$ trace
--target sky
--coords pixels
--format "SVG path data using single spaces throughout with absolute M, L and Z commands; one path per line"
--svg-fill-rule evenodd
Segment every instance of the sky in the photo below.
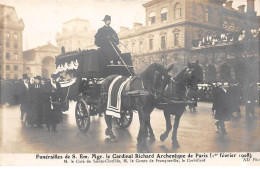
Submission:
M 27 50 L 40 46 L 44 45 L 50 42 L 54 45 L 56 45 L 55 37 L 57 32 L 61 32 L 63 23 L 75 18 L 85 19 L 90 21 L 91 26 L 94 31 L 103 26 L 103 19 L 105 15 L 111 15 L 112 19 L 111 26 L 118 32 L 121 26 L 132 28 L 134 22 L 139 22 L 145 24 L 145 8 L 141 5 L 151 0 L 0 0 L 0 4 L 14 6 L 18 17 L 23 19 L 25 26 L 23 33 L 23 50 Z M 233 6 L 236 10 L 238 5 L 245 4 L 246 6 L 246 0 L 233 0 Z M 260 14 L 260 0 L 256 0 L 255 6 L 259 16 Z

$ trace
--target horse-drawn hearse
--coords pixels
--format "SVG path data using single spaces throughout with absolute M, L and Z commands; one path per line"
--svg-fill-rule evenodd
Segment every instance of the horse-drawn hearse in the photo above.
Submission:
M 60 74 L 60 82 L 65 98 L 64 107 L 63 111 L 65 111 L 69 108 L 68 101 L 71 100 L 77 101 L 76 106 L 75 113 L 76 123 L 80 131 L 84 133 L 87 132 L 90 126 L 90 116 L 100 115 L 101 112 L 98 112 L 98 108 L 99 100 L 101 93 L 101 81 L 106 77 L 111 75 L 118 74 L 124 76 L 130 76 L 133 71 L 133 67 L 131 57 L 129 53 L 122 54 L 121 57 L 126 65 L 121 64 L 113 65 L 104 65 L 104 57 L 100 51 L 92 49 L 94 50 L 73 51 L 64 53 L 56 56 L 56 73 Z M 116 118 L 116 121 L 119 126 L 123 128 L 127 128 L 131 124 L 133 116 L 133 111 L 121 111 L 121 118 Z
M 134 73 L 131 57 L 129 53 L 118 55 L 121 64 L 112 65 L 108 64 L 104 64 L 104 57 L 99 50 L 85 50 L 64 53 L 56 57 L 56 69 L 62 80 L 60 82 L 64 92 L 65 100 L 73 100 L 77 101 L 75 112 L 76 122 L 80 131 L 86 133 L 90 126 L 90 117 L 104 112 L 107 128 L 105 133 L 112 140 L 116 140 L 112 130 L 112 118 L 113 116 L 120 128 L 126 128 L 131 124 L 134 110 L 138 113 L 140 125 L 137 140 L 139 145 L 146 145 L 147 137 L 152 141 L 156 140 L 150 122 L 150 115 L 154 108 L 156 107 L 164 111 L 164 115 L 166 122 L 166 130 L 160 137 L 161 141 L 165 140 L 172 128 L 170 115 L 176 115 L 173 129 L 172 142 L 173 146 L 179 146 L 177 139 L 177 131 L 180 119 L 187 104 L 186 95 L 188 88 L 196 88 L 198 83 L 203 80 L 202 70 L 198 62 L 194 63 L 190 63 L 173 78 L 168 73 L 173 69 L 173 64 L 167 68 L 160 64 L 156 63 L 148 65 L 146 69 L 138 75 Z M 113 111 L 118 114 L 110 114 Z M 109 104 L 114 103 L 114 107 Z

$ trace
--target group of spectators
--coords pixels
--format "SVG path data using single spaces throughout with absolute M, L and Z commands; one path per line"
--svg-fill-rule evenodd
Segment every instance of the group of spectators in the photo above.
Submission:
M 230 32 L 218 34 L 212 35 L 208 35 L 205 37 L 199 39 L 193 40 L 193 44 L 192 42 L 193 47 L 202 47 L 218 45 L 218 44 L 230 42 L 240 42 L 245 40 L 246 39 L 250 40 L 251 39 L 259 39 L 260 34 L 260 30 L 250 30 L 246 31 L 244 30 L 238 33 Z
M 231 84 L 217 83 L 210 83 L 208 84 L 203 84 L 198 86 L 197 97 L 198 100 L 202 102 L 213 102 L 213 92 L 215 87 L 219 86 L 226 89 L 224 90 L 226 90 L 234 88 L 235 85 L 238 91 L 236 92 L 239 93 L 240 103 L 241 104 L 246 104 L 249 98 L 257 98 L 255 99 L 256 101 L 260 92 L 257 86 L 257 84 L 253 83 L 246 85 Z M 254 92 L 252 93 L 251 91 L 253 90 Z
M 62 119 L 62 114 L 61 109 L 63 102 L 63 96 L 61 88 L 60 83 L 56 81 L 58 75 L 54 74 L 51 75 L 51 79 L 43 78 L 41 76 L 37 76 L 33 78 L 29 78 L 27 74 L 23 74 L 23 78 L 19 80 L 1 80 L 1 104 L 7 103 L 10 105 L 20 105 L 21 116 L 21 120 L 28 124 L 32 126 L 35 125 L 41 128 L 43 124 L 46 124 L 46 128 L 50 131 L 56 132 L 56 126 Z

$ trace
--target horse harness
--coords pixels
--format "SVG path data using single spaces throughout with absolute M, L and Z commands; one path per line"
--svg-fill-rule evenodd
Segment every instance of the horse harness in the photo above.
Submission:
M 149 95 L 154 97 L 155 98 L 156 98 L 161 95 L 163 91 L 158 90 L 156 89 L 154 83 L 155 85 L 155 81 L 157 74 L 155 73 L 153 80 L 153 86 L 152 91 L 150 91 L 146 89 L 145 90 L 144 82 L 142 78 L 138 76 L 134 76 L 126 85 L 125 87 L 125 91 L 127 96 L 134 96 L 132 97 L 139 96 L 149 96 Z M 131 85 L 135 85 L 133 84 L 135 83 L 139 84 L 140 89 L 131 91 Z

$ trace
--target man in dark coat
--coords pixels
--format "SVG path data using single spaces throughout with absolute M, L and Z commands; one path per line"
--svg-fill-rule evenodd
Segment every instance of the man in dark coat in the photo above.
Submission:
M 47 129 L 49 130 L 47 131 L 53 130 L 51 131 L 56 132 L 56 125 L 60 122 L 61 122 L 62 117 L 61 106 L 63 98 L 62 91 L 59 81 L 58 83 L 56 80 L 58 76 L 56 74 L 52 74 L 51 77 L 51 82 L 47 82 L 43 88 L 43 93 L 45 102 L 44 115 Z
M 98 31 L 95 36 L 95 45 L 99 47 L 100 47 L 101 52 L 104 57 L 103 59 L 106 65 L 110 64 L 118 64 L 119 58 L 119 56 L 121 53 L 118 47 L 117 46 L 119 43 L 119 39 L 117 34 L 110 26 L 111 21 L 111 17 L 109 16 L 107 14 L 103 20 L 105 23 L 105 25 L 101 28 Z
M 42 101 L 42 92 L 41 77 L 36 75 L 34 84 L 32 84 L 29 90 L 29 95 L 30 111 L 28 115 L 28 116 L 27 120 L 28 124 L 34 125 L 32 124 L 38 124 L 36 125 L 41 126 L 42 122 L 42 105 L 41 107 Z
M 215 110 L 215 119 L 218 120 L 215 124 L 217 127 L 217 129 L 222 130 L 220 131 L 224 134 L 227 134 L 225 127 L 224 121 L 230 121 L 231 117 L 230 109 L 229 104 L 229 100 L 228 102 L 226 91 L 222 87 L 218 86 L 216 86 L 213 91 L 213 105 L 212 109 L 214 113 Z
M 241 117 L 240 103 L 241 103 L 242 92 L 239 86 L 238 85 L 234 85 L 232 84 L 228 87 L 227 92 L 227 96 L 230 104 L 230 108 L 231 114 L 231 116 L 233 112 L 236 112 L 237 113 L 237 117 Z
M 258 93 L 257 86 L 253 83 L 250 84 L 250 85 L 246 87 L 245 91 L 246 99 L 246 117 L 249 117 L 250 113 L 254 119 L 255 117 L 255 108 L 256 104 L 258 101 Z
M 22 77 L 22 79 L 18 82 L 17 91 L 18 89 L 17 97 L 18 95 L 18 100 L 21 105 L 20 106 L 21 116 L 21 120 L 23 120 L 24 114 L 27 113 L 28 113 L 29 109 L 28 95 L 29 91 L 29 78 L 27 74 L 23 74 Z

